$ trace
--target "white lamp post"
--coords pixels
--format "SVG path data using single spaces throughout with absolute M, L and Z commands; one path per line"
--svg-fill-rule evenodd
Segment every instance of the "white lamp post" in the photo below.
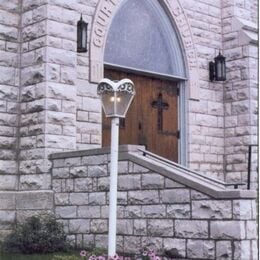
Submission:
M 117 186 L 118 164 L 119 123 L 119 118 L 124 118 L 131 103 L 135 94 L 134 85 L 132 81 L 128 79 L 124 79 L 119 81 L 112 81 L 108 79 L 102 79 L 98 85 L 97 92 L 101 98 L 102 104 L 106 117 L 111 117 L 111 155 L 110 178 L 110 190 L 109 203 L 110 201 L 109 210 L 109 226 L 108 249 L 108 256 L 114 256 L 116 253 L 116 238 L 117 198 Z

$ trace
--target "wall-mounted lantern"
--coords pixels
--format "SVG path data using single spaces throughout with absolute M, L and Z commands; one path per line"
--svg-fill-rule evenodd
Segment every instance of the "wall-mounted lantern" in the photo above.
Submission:
M 87 23 L 83 21 L 82 16 L 81 14 L 81 17 L 77 24 L 77 52 L 87 52 L 87 29 L 88 25 Z
M 226 59 L 219 51 L 219 55 L 218 56 L 214 58 L 214 62 L 210 62 L 209 65 L 209 75 L 210 81 L 214 81 L 212 80 L 219 81 L 225 81 L 226 79 L 226 68 L 225 59 Z

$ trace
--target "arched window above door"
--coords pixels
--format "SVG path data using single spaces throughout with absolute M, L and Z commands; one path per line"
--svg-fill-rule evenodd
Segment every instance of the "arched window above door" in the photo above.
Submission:
M 105 63 L 128 68 L 155 73 L 164 74 L 175 77 L 185 78 L 185 68 L 181 45 L 177 33 L 162 7 L 157 0 L 125 0 L 122 3 L 113 19 L 109 29 L 105 47 L 104 60 Z

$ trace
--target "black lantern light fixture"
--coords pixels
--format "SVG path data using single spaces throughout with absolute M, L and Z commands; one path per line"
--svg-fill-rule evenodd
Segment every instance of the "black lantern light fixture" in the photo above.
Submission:
M 81 17 L 77 24 L 77 52 L 87 52 L 87 29 L 88 25 L 87 23 L 83 21 L 82 17 L 82 13 L 81 16 Z
M 214 81 L 212 80 L 219 81 L 225 81 L 226 79 L 226 68 L 225 59 L 226 59 L 222 54 L 221 56 L 220 50 L 218 56 L 214 58 L 214 62 L 210 62 L 209 65 L 209 75 L 210 81 Z

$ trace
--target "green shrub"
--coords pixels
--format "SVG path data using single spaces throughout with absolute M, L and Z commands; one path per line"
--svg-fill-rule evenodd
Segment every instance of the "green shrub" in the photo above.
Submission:
M 34 216 L 29 218 L 23 223 L 19 223 L 14 231 L 9 235 L 5 238 L 3 245 L 5 251 L 12 252 L 21 252 L 29 254 L 34 253 L 48 253 L 60 251 L 64 251 L 68 246 L 66 242 L 66 238 L 65 233 L 63 229 L 63 225 L 57 221 L 53 215 L 45 214 L 40 216 Z
M 82 258 L 81 257 L 73 256 L 64 256 L 56 255 L 51 259 L 54 260 L 82 260 Z

